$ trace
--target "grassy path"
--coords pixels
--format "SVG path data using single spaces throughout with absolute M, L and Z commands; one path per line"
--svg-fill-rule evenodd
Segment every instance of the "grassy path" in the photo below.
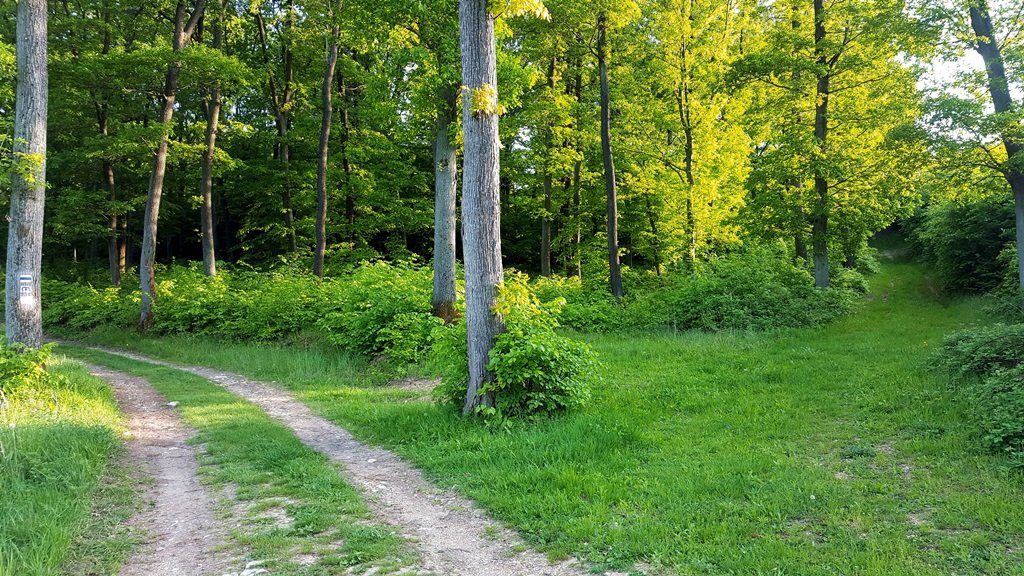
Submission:
M 600 567 L 637 567 L 649 574 L 730 574 L 871 575 L 1024 574 L 1024 480 L 978 449 L 969 410 L 940 379 L 926 370 L 927 360 L 944 334 L 978 318 L 976 302 L 944 304 L 934 301 L 918 266 L 891 264 L 872 281 L 876 291 L 858 314 L 825 328 L 769 334 L 591 336 L 606 366 L 591 407 L 567 417 L 497 432 L 483 430 L 406 392 L 363 383 L 360 364 L 320 351 L 240 344 L 214 347 L 201 340 L 127 338 L 110 334 L 99 340 L 182 362 L 210 365 L 281 383 L 322 415 L 351 429 L 358 438 L 389 447 L 417 464 L 441 486 L 454 486 L 554 556 L 575 554 Z

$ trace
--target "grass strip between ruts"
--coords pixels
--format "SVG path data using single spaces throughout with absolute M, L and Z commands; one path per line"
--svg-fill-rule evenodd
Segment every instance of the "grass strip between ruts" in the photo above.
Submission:
M 359 493 L 342 479 L 338 470 L 327 458 L 302 444 L 292 431 L 270 419 L 261 409 L 200 377 L 91 350 L 62 345 L 61 350 L 76 358 L 142 377 L 170 401 L 175 401 L 186 424 L 198 432 L 194 440 L 204 447 L 200 471 L 208 482 L 227 490 L 237 503 L 222 512 L 234 521 L 233 537 L 247 552 L 248 559 L 266 561 L 263 566 L 282 576 L 343 574 L 349 566 L 374 565 L 384 574 L 415 561 L 401 539 L 390 527 L 371 522 L 368 511 Z

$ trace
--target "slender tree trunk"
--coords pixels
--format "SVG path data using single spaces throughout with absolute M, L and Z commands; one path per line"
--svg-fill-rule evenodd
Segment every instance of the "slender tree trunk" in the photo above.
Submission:
M 815 186 L 815 204 L 812 216 L 812 244 L 815 286 L 819 288 L 827 288 L 830 283 L 829 273 L 828 236 L 829 183 L 819 160 L 815 164 L 814 182 Z M 830 73 L 824 44 L 826 37 L 824 6 L 824 0 L 814 0 L 815 38 L 814 49 L 818 65 L 817 72 L 815 122 L 814 130 L 816 142 L 822 155 L 827 152 L 828 120 L 828 111 L 830 92 Z
M 341 150 L 342 167 L 344 176 L 345 206 L 345 220 L 350 238 L 355 239 L 354 229 L 355 219 L 355 197 L 352 185 L 353 167 L 350 159 L 349 150 L 352 126 L 350 116 L 350 109 L 354 104 L 352 97 L 352 92 L 343 76 L 339 80 L 339 89 L 342 100 L 342 104 L 340 112 L 341 130 L 340 146 Z
M 552 128 L 549 123 L 545 131 L 546 147 L 546 157 L 544 169 L 543 188 L 543 199 L 544 213 L 542 219 L 541 248 L 541 275 L 550 277 L 551 271 L 552 202 L 552 188 L 553 182 L 551 160 L 554 138 Z M 555 87 L 555 81 L 557 58 L 551 57 L 548 72 L 548 88 L 552 95 Z
M 108 258 L 111 286 L 120 287 L 123 270 L 120 257 L 121 252 L 120 247 L 122 242 L 119 236 L 119 217 L 116 209 L 112 209 L 109 222 L 108 245 Z M 117 195 L 114 168 L 111 162 L 104 160 L 102 164 L 102 170 L 104 181 L 109 193 L 109 197 L 112 203 L 117 203 Z
M 211 90 L 209 103 L 206 107 L 207 123 L 205 138 L 205 151 L 202 159 L 201 180 L 200 190 L 202 199 L 201 212 L 201 228 L 204 274 L 209 277 L 216 276 L 215 245 L 215 237 L 212 190 L 213 184 L 213 165 L 216 148 L 216 138 L 221 108 L 221 90 L 218 82 Z M 223 0 L 219 0 L 220 4 L 213 32 L 213 48 L 219 50 L 222 45 L 222 33 L 221 29 L 223 16 Z
M 119 218 L 116 207 L 112 207 L 109 220 L 108 247 L 108 261 L 112 287 L 119 287 L 123 273 L 120 260 Z M 106 187 L 112 205 L 118 201 L 115 176 L 113 165 L 109 160 L 103 159 L 101 166 L 101 176 Z M 105 138 L 108 136 L 108 105 L 96 103 L 96 107 L 98 127 L 100 135 Z
M 290 167 L 290 144 L 288 140 L 290 127 L 290 113 L 293 90 L 293 79 L 294 73 L 293 54 L 290 48 L 290 34 L 294 24 L 294 0 L 289 0 L 286 4 L 287 14 L 284 23 L 284 37 L 282 41 L 282 50 L 284 65 L 284 87 L 279 96 L 276 78 L 271 74 L 268 82 L 278 135 L 278 141 L 275 147 L 275 156 L 282 163 L 284 172 L 284 184 L 282 192 L 282 202 L 284 210 L 286 232 L 288 236 L 289 251 L 293 253 L 297 251 L 297 235 L 294 220 L 294 213 L 292 191 L 292 177 Z M 263 65 L 270 65 L 266 23 L 258 9 L 255 16 L 262 55 Z
M 154 156 L 144 217 L 143 237 L 139 271 L 141 295 L 141 308 L 139 329 L 146 332 L 153 324 L 153 304 L 155 297 L 155 282 L 154 273 L 157 239 L 157 228 L 160 203 L 165 175 L 170 133 L 181 65 L 177 60 L 168 65 L 165 81 L 162 110 L 160 120 L 162 127 L 162 135 Z M 205 0 L 196 0 L 191 16 L 186 20 L 186 9 L 183 0 L 179 0 L 176 9 L 173 48 L 175 54 L 184 49 L 192 35 L 205 7 Z
M 5 329 L 7 341 L 38 348 L 42 342 L 42 330 L 40 284 L 44 208 L 46 179 L 48 77 L 47 56 L 47 2 L 43 0 L 21 0 L 17 3 L 16 26 L 16 48 L 17 84 L 13 153 L 19 165 L 12 178 L 6 268 Z
M 433 314 L 449 324 L 456 319 L 456 269 L 455 265 L 456 245 L 457 151 L 450 139 L 449 130 L 455 119 L 457 90 L 453 85 L 440 91 L 439 98 L 439 108 L 436 121 L 436 131 L 434 148 L 435 190 L 434 270 L 432 304 Z
M 687 190 L 686 198 L 687 263 L 691 271 L 696 271 L 697 249 L 697 241 L 696 218 L 694 208 L 694 190 L 695 186 L 694 163 L 694 150 L 695 146 L 694 129 L 691 114 L 689 82 L 690 78 L 689 63 L 689 36 L 684 36 L 680 49 L 679 87 L 676 92 L 677 109 L 681 128 L 684 135 L 684 169 Z M 683 16 L 689 20 L 692 27 L 692 6 L 686 6 Z
M 575 276 L 582 278 L 582 217 L 581 192 L 582 162 L 578 160 L 574 163 L 573 178 L 573 216 L 575 221 L 574 244 L 575 248 L 574 250 L 573 263 Z
M 498 286 L 503 280 L 500 235 L 500 194 L 499 185 L 500 163 L 500 144 L 498 130 L 497 101 L 492 110 L 473 110 L 473 93 L 488 87 L 493 90 L 496 98 L 497 84 L 494 20 L 489 11 L 487 0 L 461 0 L 459 13 L 463 95 L 464 157 L 463 230 L 466 295 L 466 312 L 469 379 L 463 413 L 472 414 L 480 407 L 492 407 L 496 401 L 493 393 L 481 393 L 481 389 L 494 378 L 487 368 L 490 352 L 497 336 L 504 330 L 503 321 L 493 310 Z
M 603 11 L 597 15 L 597 46 L 600 82 L 601 138 L 607 200 L 607 230 L 608 256 L 610 271 L 610 288 L 616 300 L 621 300 L 623 293 L 620 266 L 618 235 L 617 189 L 615 176 L 614 161 L 611 144 L 608 66 L 607 58 L 608 54 L 606 32 L 606 17 Z
M 997 42 L 987 0 L 976 0 L 969 8 L 972 27 L 977 37 L 973 47 L 982 57 L 985 63 L 989 90 L 995 112 L 999 114 L 1008 112 L 1014 108 L 1014 102 L 1010 90 L 1001 48 Z M 1011 188 L 1015 202 L 1015 219 L 1018 272 L 1018 286 L 1024 291 L 1024 171 L 1020 167 L 1020 162 L 1014 163 L 1010 159 L 1019 159 L 1024 149 L 1024 143 L 1005 131 L 1001 137 L 1009 159 L 1003 173 Z
M 325 71 L 322 84 L 322 119 L 319 144 L 317 181 L 318 199 L 316 226 L 316 242 L 314 266 L 314 274 L 321 278 L 324 273 L 324 262 L 326 247 L 327 189 L 328 153 L 332 116 L 332 90 L 336 64 L 338 56 L 338 42 L 340 35 L 340 28 L 336 23 L 332 29 L 332 36 L 326 59 Z M 341 0 L 336 7 L 339 12 L 341 8 Z
M 653 255 L 657 276 L 661 276 L 662 272 L 661 268 L 660 241 L 657 225 L 657 218 L 650 200 L 650 196 L 646 195 L 644 197 L 646 205 L 649 223 L 652 235 L 652 245 Z

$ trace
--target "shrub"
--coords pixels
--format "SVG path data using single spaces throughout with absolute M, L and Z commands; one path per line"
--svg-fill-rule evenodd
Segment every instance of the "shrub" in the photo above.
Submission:
M 531 283 L 540 299 L 545 302 L 563 299 L 566 303 L 558 319 L 566 326 L 583 331 L 607 331 L 669 327 L 681 330 L 715 330 L 728 329 L 759 330 L 818 325 L 828 322 L 850 311 L 857 300 L 857 293 L 867 293 L 867 283 L 860 271 L 841 269 L 833 276 L 833 287 L 826 290 L 815 289 L 809 272 L 790 261 L 782 250 L 763 246 L 751 246 L 742 251 L 712 260 L 695 273 L 676 270 L 661 276 L 632 274 L 628 276 L 631 286 L 622 304 L 615 302 L 603 279 L 582 281 L 578 278 L 540 278 Z
M 416 362 L 430 349 L 430 338 L 434 327 L 442 322 L 431 313 L 432 273 L 430 269 L 399 266 L 383 263 L 361 265 L 346 277 L 325 281 L 320 297 L 327 308 L 315 325 L 327 332 L 327 339 L 335 345 L 369 356 L 387 356 L 390 360 L 400 363 Z
M 556 301 L 543 304 L 527 285 L 524 277 L 514 276 L 501 286 L 494 310 L 504 318 L 505 330 L 498 336 L 490 354 L 488 368 L 494 375 L 494 381 L 485 383 L 480 394 L 495 393 L 495 407 L 478 409 L 482 416 L 500 421 L 510 418 L 533 418 L 563 412 L 583 405 L 590 397 L 588 378 L 596 369 L 596 355 L 589 346 L 557 333 L 558 323 L 556 315 L 563 302 Z M 451 366 L 438 393 L 441 401 L 458 407 L 462 406 L 468 381 L 466 369 L 465 325 L 463 320 L 458 327 L 445 329 L 438 339 L 437 351 L 443 363 Z
M 794 265 L 782 255 L 768 248 L 756 247 L 711 263 L 708 269 L 694 276 L 679 276 L 663 293 L 650 296 L 663 300 L 665 318 L 661 322 L 682 329 L 718 330 L 723 329 L 760 330 L 823 324 L 849 311 L 855 301 L 845 277 L 853 278 L 856 272 L 848 270 L 837 276 L 837 286 L 826 290 L 815 289 L 810 275 L 804 268 Z
M 46 345 L 39 349 L 31 349 L 18 344 L 9 344 L 4 340 L 0 340 L 0 393 L 5 394 L 24 386 L 30 386 L 40 383 L 46 376 L 45 364 L 50 359 L 52 351 L 52 345 Z M 0 396 L 0 407 L 4 398 Z
M 1001 194 L 966 202 L 955 201 L 929 206 L 911 236 L 922 256 L 933 264 L 945 289 L 960 293 L 983 293 L 995 288 L 1004 279 L 1006 263 L 1000 260 L 1000 253 L 1009 245 L 1014 224 L 1012 196 Z
M 983 440 L 990 449 L 1009 455 L 1017 467 L 1024 467 L 1024 324 L 998 325 L 959 332 L 948 337 L 935 361 L 939 366 L 952 373 L 956 381 L 965 385 L 972 402 L 976 407 Z

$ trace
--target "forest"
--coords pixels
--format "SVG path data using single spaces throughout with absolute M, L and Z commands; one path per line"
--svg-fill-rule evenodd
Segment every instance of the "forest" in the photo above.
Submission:
M 0 0 L 0 199 L 5 207 L 5 335 L 0 351 L 0 575 L 551 575 L 828 574 L 871 575 L 1018 574 L 1024 562 L 1024 150 L 1024 1 L 1002 0 L 158 0 Z

